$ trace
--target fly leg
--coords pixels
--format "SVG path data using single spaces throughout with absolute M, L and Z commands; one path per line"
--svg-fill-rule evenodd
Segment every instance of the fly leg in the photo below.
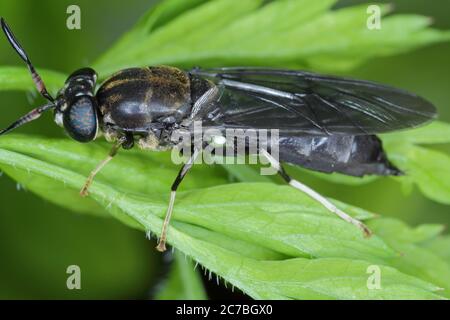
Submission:
M 165 218 L 163 224 L 160 238 L 158 244 L 156 248 L 158 251 L 163 252 L 166 250 L 167 229 L 169 225 L 174 205 L 176 194 L 177 189 L 180 184 L 187 173 L 190 170 L 199 154 L 199 149 L 194 149 L 193 153 L 187 162 L 183 165 L 171 187 L 170 199 L 168 207 Z
M 109 162 L 110 162 L 117 153 L 120 148 L 127 140 L 126 136 L 119 138 L 117 142 L 114 144 L 107 157 L 103 160 L 96 166 L 94 170 L 92 170 L 80 192 L 80 196 L 84 197 L 88 195 L 88 190 L 94 179 L 97 173 Z
M 295 188 L 305 193 L 312 198 L 320 203 L 326 208 L 330 211 L 337 215 L 342 219 L 356 226 L 363 232 L 366 237 L 369 237 L 372 233 L 366 225 L 360 221 L 350 216 L 338 208 L 332 203 L 327 199 L 318 193 L 307 186 L 296 180 L 291 178 L 285 171 L 281 165 L 281 163 L 273 157 L 265 150 L 261 148 L 261 153 L 267 158 L 273 168 L 275 168 L 283 179 L 290 185 Z

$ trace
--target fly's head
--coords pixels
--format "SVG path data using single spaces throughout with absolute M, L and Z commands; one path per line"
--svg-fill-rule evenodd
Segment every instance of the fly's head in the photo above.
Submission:
M 97 76 L 94 70 L 87 68 L 80 69 L 71 74 L 66 81 L 64 86 L 59 92 L 55 100 L 49 92 L 40 76 L 35 69 L 24 49 L 20 44 L 3 18 L 0 18 L 0 25 L 8 41 L 20 57 L 26 64 L 31 74 L 32 79 L 41 95 L 48 101 L 48 103 L 34 109 L 14 122 L 6 128 L 0 131 L 0 135 L 5 134 L 19 127 L 40 117 L 43 112 L 50 110 L 54 110 L 55 122 L 59 125 L 63 127 L 72 138 L 80 142 L 88 142 L 95 139 L 99 130 L 99 114 L 97 102 L 94 93 Z
M 55 103 L 54 116 L 55 122 L 66 130 L 70 137 L 80 142 L 88 142 L 95 139 L 99 130 L 99 114 L 98 105 L 94 93 L 97 76 L 94 70 L 87 68 L 83 68 L 72 73 L 68 78 L 63 88 L 59 91 Z

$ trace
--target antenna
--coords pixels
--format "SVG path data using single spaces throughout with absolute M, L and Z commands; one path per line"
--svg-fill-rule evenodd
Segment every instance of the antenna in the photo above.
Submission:
M 28 56 L 23 48 L 15 37 L 11 30 L 4 19 L 5 18 L 1 18 L 0 21 L 1 27 L 7 38 L 9 42 L 22 59 L 26 63 L 36 87 L 42 96 L 51 102 L 54 102 L 54 98 L 49 94 L 43 81 L 40 76 L 35 69 L 30 60 Z
M 8 127 L 0 131 L 0 136 L 7 133 L 22 125 L 32 121 L 40 117 L 42 113 L 50 109 L 55 108 L 54 98 L 49 94 L 47 90 L 43 81 L 35 69 L 30 60 L 28 56 L 23 48 L 19 43 L 10 29 L 3 18 L 0 18 L 1 27 L 7 38 L 10 43 L 14 49 L 19 55 L 26 63 L 36 87 L 42 96 L 47 99 L 50 103 L 44 105 L 36 108 L 17 120 Z
M 9 126 L 6 128 L 2 130 L 0 130 L 0 135 L 6 134 L 7 133 L 22 125 L 37 119 L 41 116 L 41 114 L 47 110 L 54 108 L 54 103 L 50 103 L 43 106 L 38 107 L 34 109 L 28 113 L 17 120 Z

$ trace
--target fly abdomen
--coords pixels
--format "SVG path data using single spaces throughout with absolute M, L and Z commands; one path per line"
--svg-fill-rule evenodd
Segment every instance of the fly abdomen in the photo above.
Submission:
M 391 164 L 387 158 L 382 146 L 381 140 L 376 135 L 356 136 L 350 136 L 332 135 L 330 136 L 320 136 L 280 137 L 279 144 L 279 155 L 280 161 L 302 166 L 309 169 L 328 173 L 337 172 L 353 176 L 374 175 L 400 175 L 401 171 Z

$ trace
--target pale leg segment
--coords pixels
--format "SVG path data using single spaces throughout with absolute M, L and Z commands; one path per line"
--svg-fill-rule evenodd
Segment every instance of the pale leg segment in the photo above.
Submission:
M 96 166 L 94 170 L 92 170 L 80 192 L 80 196 L 84 197 L 88 195 L 88 190 L 94 179 L 97 173 L 101 171 L 101 170 L 107 163 L 111 161 L 118 151 L 121 146 L 126 140 L 125 138 L 120 138 L 114 145 L 110 151 L 107 157 L 103 160 Z
M 305 193 L 312 198 L 321 204 L 326 208 L 333 213 L 337 215 L 342 219 L 354 225 L 359 228 L 363 232 L 366 237 L 370 236 L 372 233 L 366 225 L 360 221 L 350 216 L 338 208 L 331 202 L 327 199 L 312 189 L 307 186 L 296 180 L 291 178 L 285 171 L 278 160 L 277 160 L 269 154 L 266 150 L 262 149 L 261 152 L 268 160 L 272 166 L 277 170 L 280 175 L 288 184 L 297 189 Z
M 161 252 L 165 252 L 166 248 L 167 230 L 169 225 L 174 206 L 176 196 L 176 192 L 179 185 L 187 173 L 191 168 L 200 152 L 198 149 L 194 149 L 193 153 L 187 162 L 183 166 L 179 172 L 175 180 L 172 185 L 171 190 L 169 203 L 165 218 L 163 224 L 160 238 L 156 249 Z

